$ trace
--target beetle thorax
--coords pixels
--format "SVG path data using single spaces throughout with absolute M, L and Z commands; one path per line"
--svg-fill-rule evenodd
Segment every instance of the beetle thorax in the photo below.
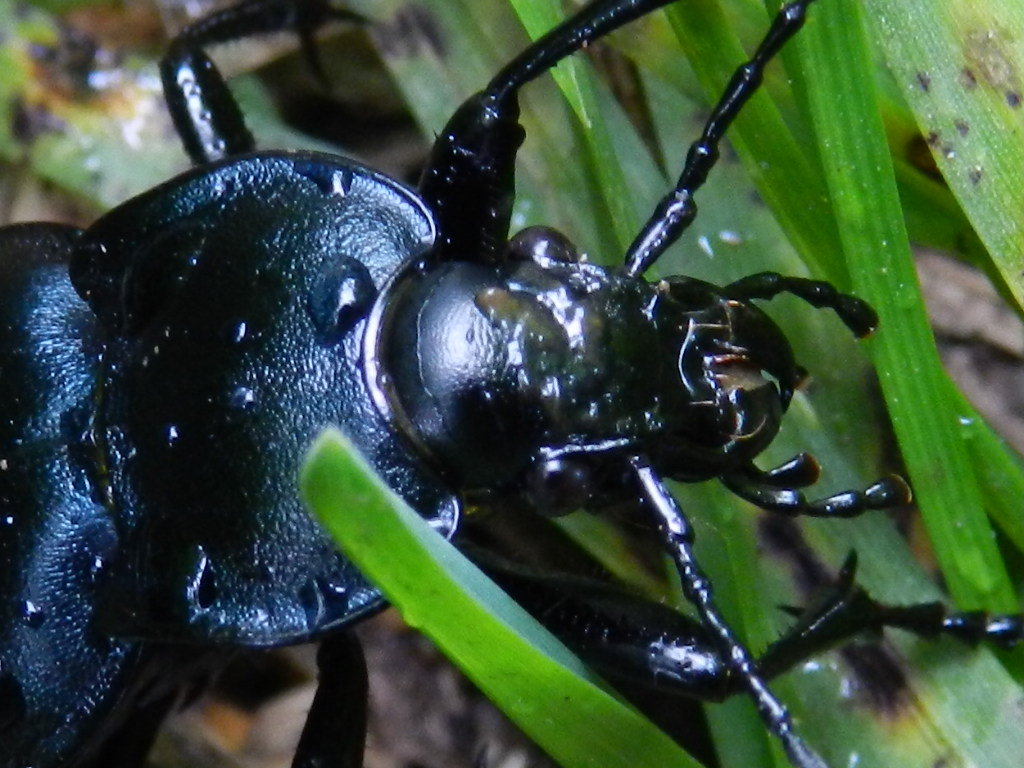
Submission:
M 647 281 L 617 275 L 587 264 L 560 262 L 540 265 L 530 260 L 512 260 L 496 267 L 452 262 L 407 270 L 383 296 L 377 318 L 370 323 L 367 351 L 379 406 L 462 491 L 505 493 L 522 484 L 532 465 L 560 457 L 585 456 L 591 464 L 603 453 L 623 450 L 661 427 L 660 368 L 666 363 L 653 351 L 659 346 L 658 332 L 650 317 L 657 294 Z

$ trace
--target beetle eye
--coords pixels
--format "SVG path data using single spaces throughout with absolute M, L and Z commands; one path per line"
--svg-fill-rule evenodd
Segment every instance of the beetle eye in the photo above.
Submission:
M 562 233 L 552 228 L 543 226 L 534 226 L 522 230 L 508 241 L 506 257 L 512 260 L 533 261 L 542 267 L 555 263 L 577 263 L 583 260 L 575 245 Z
M 593 486 L 589 471 L 582 462 L 563 457 L 544 460 L 535 466 L 529 473 L 525 483 L 525 493 L 532 506 L 541 513 L 553 517 L 563 515 L 584 508 L 590 499 Z

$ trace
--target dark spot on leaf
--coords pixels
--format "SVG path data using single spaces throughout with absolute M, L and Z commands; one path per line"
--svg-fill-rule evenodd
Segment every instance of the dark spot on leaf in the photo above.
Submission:
M 970 170 L 968 176 L 969 180 L 972 185 L 976 185 L 980 182 L 983 177 L 983 170 L 979 167 L 975 167 Z
M 1021 93 L 1024 88 L 1011 52 L 1015 44 L 1015 34 L 998 27 L 988 25 L 968 33 L 964 41 L 964 55 L 969 64 L 971 72 L 978 82 L 1004 94 L 1008 105 L 1015 108 L 1020 104 Z
M 969 125 L 966 121 L 958 119 L 954 121 L 954 126 L 961 137 L 966 137 L 969 132 Z
M 930 90 L 931 80 L 929 76 L 924 72 L 919 71 L 916 75 L 917 80 L 918 84 L 923 91 L 927 92 Z
M 942 177 L 929 146 L 931 135 L 927 141 L 923 135 L 916 135 L 906 144 L 905 156 L 908 162 L 920 172 L 937 181 L 942 181 Z M 938 140 L 937 133 L 934 140 Z
M 885 717 L 895 719 L 910 703 L 908 680 L 902 664 L 898 658 L 884 647 L 879 645 L 851 644 L 842 648 L 840 654 L 849 667 L 856 682 L 855 695 L 863 705 Z
M 960 73 L 960 84 L 967 90 L 973 90 L 978 86 L 977 79 L 974 73 L 971 69 L 964 67 Z
M 936 152 L 949 159 L 955 157 L 955 148 L 952 144 L 944 142 L 940 133 L 936 131 L 932 131 L 927 134 L 926 141 L 929 147 Z

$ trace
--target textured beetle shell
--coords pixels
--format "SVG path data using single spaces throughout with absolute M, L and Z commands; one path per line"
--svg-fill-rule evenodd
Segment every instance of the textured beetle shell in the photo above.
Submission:
M 56 225 L 21 225 L 0 231 L 0 350 L 0 402 L 4 402 L 4 417 L 0 422 L 0 628 L 0 766 L 24 765 L 29 753 L 35 765 L 54 765 L 72 749 L 82 750 L 81 733 L 90 734 L 108 719 L 137 660 L 136 647 L 103 636 L 92 627 L 100 577 L 118 548 L 113 521 L 89 491 L 91 482 L 78 435 L 84 425 L 95 375 L 98 347 L 93 314 L 70 287 L 66 264 L 80 231 Z
M 87 297 L 110 337 L 105 355 L 99 433 L 109 465 L 109 492 L 129 559 L 121 560 L 101 604 L 107 622 L 134 637 L 211 643 L 276 644 L 309 638 L 380 606 L 380 596 L 337 550 L 297 498 L 297 473 L 307 446 L 323 426 L 335 423 L 348 433 L 390 485 L 428 515 L 449 510 L 455 501 L 413 460 L 373 409 L 360 371 L 361 329 L 378 288 L 404 261 L 425 251 L 434 239 L 433 223 L 417 198 L 394 181 L 342 159 L 311 153 L 260 153 L 201 168 L 161 186 L 113 210 L 85 233 L 71 269 L 74 286 Z

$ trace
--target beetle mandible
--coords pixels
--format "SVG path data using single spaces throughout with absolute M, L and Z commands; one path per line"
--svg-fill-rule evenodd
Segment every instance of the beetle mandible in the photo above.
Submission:
M 740 497 L 780 514 L 844 517 L 908 502 L 907 485 L 893 475 L 860 490 L 808 501 L 799 490 L 815 481 L 818 467 L 806 454 L 766 472 L 753 459 L 772 441 L 802 373 L 781 330 L 752 302 L 788 293 L 833 312 L 859 337 L 875 328 L 871 307 L 821 281 L 762 272 L 720 287 L 680 275 L 649 283 L 643 275 L 695 218 L 694 196 L 715 164 L 723 133 L 757 88 L 766 64 L 801 27 L 811 0 L 784 5 L 750 62 L 740 67 L 688 155 L 681 175 L 614 270 L 588 264 L 564 235 L 540 227 L 509 236 L 516 153 L 525 136 L 517 121 L 519 90 L 569 54 L 672 0 L 599 0 L 523 51 L 459 109 L 439 136 L 416 191 L 345 158 L 310 152 L 256 151 L 240 112 L 204 48 L 231 39 L 277 30 L 295 30 L 312 57 L 312 33 L 331 18 L 353 18 L 321 1 L 245 0 L 190 27 L 175 40 L 161 66 L 167 102 L 194 169 L 110 211 L 86 230 L 46 223 L 0 229 L 0 255 L 8 277 L 0 288 L 0 393 L 6 418 L 0 421 L 0 761 L 4 767 L 139 765 L 183 674 L 205 675 L 232 648 L 321 640 L 321 682 L 293 765 L 361 765 L 366 684 L 358 645 L 344 629 L 384 604 L 378 592 L 342 557 L 297 501 L 293 483 L 304 447 L 324 424 L 340 424 L 394 490 L 440 529 L 455 533 L 462 505 L 519 501 L 552 516 L 629 502 L 639 505 L 658 527 L 698 618 L 637 630 L 636 639 L 662 652 L 619 673 L 663 680 L 685 694 L 712 700 L 746 691 L 797 768 L 825 764 L 795 733 L 787 712 L 764 682 L 801 659 L 860 630 L 885 626 L 1011 644 L 1023 634 L 1019 618 L 947 613 L 938 603 L 897 608 L 876 603 L 854 585 L 852 559 L 834 590 L 761 657 L 752 657 L 723 620 L 694 556 L 691 524 L 664 482 L 720 479 Z M 615 618 L 594 610 L 588 631 L 553 621 L 552 630 L 598 665 L 614 670 L 627 656 L 593 638 Z M 351 738 L 337 745 L 336 718 L 344 711 Z

